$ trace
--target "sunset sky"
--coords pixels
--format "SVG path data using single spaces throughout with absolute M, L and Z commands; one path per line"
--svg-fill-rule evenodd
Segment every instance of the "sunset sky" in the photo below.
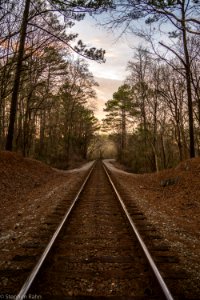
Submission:
M 87 60 L 90 69 L 99 85 L 96 89 L 97 95 L 97 99 L 96 104 L 97 108 L 95 114 L 97 118 L 101 119 L 104 115 L 103 111 L 104 103 L 111 98 L 113 94 L 123 82 L 127 74 L 126 69 L 127 63 L 133 56 L 134 50 L 130 47 L 137 47 L 139 42 L 137 38 L 133 36 L 126 37 L 124 36 L 118 40 L 119 32 L 112 33 L 107 31 L 105 28 L 98 26 L 96 22 L 93 18 L 88 16 L 85 20 L 77 23 L 73 28 L 73 32 L 77 32 L 79 34 L 79 38 L 83 40 L 88 46 L 92 46 L 98 48 L 103 48 L 106 52 L 106 63 L 99 64 L 99 63 L 93 61 Z

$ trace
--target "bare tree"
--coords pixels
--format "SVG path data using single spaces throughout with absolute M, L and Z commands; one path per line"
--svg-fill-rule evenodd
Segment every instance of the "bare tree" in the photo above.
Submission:
M 91 11 L 95 10 L 100 6 L 105 6 L 104 1 L 100 4 L 95 1 L 89 3 L 76 4 L 69 1 L 62 3 L 59 1 L 48 1 L 48 6 L 39 2 L 31 3 L 31 0 L 25 0 L 23 13 L 22 20 L 20 27 L 19 47 L 18 50 L 16 68 L 13 88 L 12 95 L 10 111 L 10 116 L 6 147 L 7 150 L 12 150 L 13 144 L 14 128 L 16 116 L 18 100 L 19 88 L 22 69 L 22 63 L 24 58 L 25 44 L 27 36 L 27 29 L 28 25 L 30 25 L 40 29 L 47 33 L 51 36 L 53 36 L 59 41 L 63 43 L 81 55 L 99 61 L 104 61 L 104 52 L 102 49 L 90 48 L 89 49 L 81 42 L 83 41 L 78 41 L 77 46 L 74 47 L 70 46 L 70 41 L 74 40 L 78 35 L 66 35 L 64 31 L 66 28 L 66 26 L 59 24 L 58 20 L 55 22 L 56 19 L 52 12 L 63 15 L 67 26 L 71 26 L 73 25 L 72 20 L 81 20 L 83 17 L 84 8 L 87 11 Z M 42 18 L 47 23 L 48 27 L 41 27 L 35 20 L 38 16 Z M 49 24 L 45 17 L 45 16 L 50 14 L 54 19 L 54 23 Z M 55 27 L 60 27 L 59 34 L 54 32 Z
M 188 41 L 189 35 L 199 35 L 200 33 L 199 29 L 200 21 L 199 16 L 200 6 L 198 1 L 187 0 L 159 2 L 161 1 L 148 1 L 144 0 L 140 1 L 130 0 L 124 1 L 116 1 L 116 9 L 111 11 L 111 16 L 112 18 L 109 23 L 113 27 L 124 25 L 124 31 L 132 27 L 133 20 L 144 19 L 146 24 L 158 23 L 157 29 L 161 28 L 161 26 L 167 23 L 171 26 L 172 30 L 170 33 L 170 37 L 180 37 L 183 47 L 183 53 L 181 54 L 171 47 L 171 45 L 160 41 L 159 44 L 178 58 L 183 65 L 187 92 L 188 112 L 189 124 L 190 146 L 190 157 L 195 157 L 194 128 L 193 103 L 192 95 L 191 76 L 191 55 L 188 46 Z M 138 31 L 133 29 L 134 32 L 141 35 L 141 30 Z M 166 31 L 163 29 L 162 33 Z

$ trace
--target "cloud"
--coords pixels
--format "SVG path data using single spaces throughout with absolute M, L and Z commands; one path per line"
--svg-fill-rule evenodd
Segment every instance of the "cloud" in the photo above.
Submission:
M 126 37 L 122 37 L 119 39 L 117 39 L 118 35 L 107 31 L 106 28 L 98 26 L 95 20 L 91 17 L 87 16 L 83 21 L 77 22 L 71 31 L 75 32 L 79 34 L 78 38 L 82 39 L 84 43 L 90 47 L 102 48 L 106 51 L 105 58 L 106 62 L 101 64 L 94 61 L 87 60 L 91 72 L 93 73 L 95 77 L 99 77 L 120 80 L 124 80 L 127 75 L 126 70 L 127 63 L 131 59 L 133 55 L 133 51 L 130 47 Z M 134 43 L 136 47 L 138 42 L 138 38 L 131 36 L 131 43 Z
M 106 62 L 101 64 L 94 61 L 86 60 L 89 66 L 89 70 L 94 74 L 95 80 L 99 83 L 99 87 L 95 88 L 97 95 L 97 99 L 95 105 L 96 107 L 95 114 L 97 118 L 101 119 L 106 116 L 103 110 L 106 101 L 112 98 L 113 93 L 117 91 L 119 86 L 122 85 L 127 75 L 126 69 L 128 61 L 132 59 L 133 55 L 133 51 L 130 47 L 126 37 L 124 37 L 117 39 L 119 32 L 115 35 L 107 30 L 101 26 L 97 26 L 97 22 L 91 17 L 87 16 L 84 20 L 79 22 L 73 27 L 71 31 L 80 34 L 78 38 L 83 40 L 84 43 L 90 47 L 103 48 L 106 52 Z M 130 43 L 137 46 L 140 41 L 136 37 L 132 36 L 131 37 Z
M 106 62 L 101 64 L 97 64 L 99 63 L 93 61 L 89 62 L 91 72 L 95 75 L 93 76 L 102 77 L 119 80 L 124 80 L 127 75 L 126 69 L 127 65 L 127 62 L 131 59 L 132 55 L 132 51 L 131 50 L 128 46 L 129 45 L 121 43 L 113 44 L 111 40 L 104 37 L 101 42 L 99 46 L 99 48 L 102 48 L 106 50 L 106 52 L 105 56 Z M 98 47 L 95 43 L 92 44 Z

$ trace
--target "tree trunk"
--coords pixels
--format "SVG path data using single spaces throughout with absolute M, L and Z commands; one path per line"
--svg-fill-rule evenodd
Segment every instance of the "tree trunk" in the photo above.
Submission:
M 126 114 L 125 109 L 122 109 L 122 121 L 121 119 L 122 123 L 121 136 L 121 147 L 122 153 L 125 149 L 126 147 Z
M 194 130 L 193 111 L 192 95 L 191 82 L 191 76 L 190 59 L 187 44 L 187 36 L 185 20 L 185 11 L 184 4 L 183 2 L 182 9 L 182 34 L 184 51 L 185 59 L 185 71 L 186 81 L 187 91 L 188 109 L 189 127 L 190 147 L 190 158 L 195 157 L 195 153 L 194 136 Z
M 121 113 L 121 128 L 120 145 L 120 149 L 119 153 L 120 161 L 124 161 L 124 151 L 126 147 L 126 113 L 124 108 L 122 108 Z
M 164 135 L 165 134 L 161 133 L 161 146 L 162 150 L 163 162 L 163 168 L 166 169 L 167 168 L 166 153 L 164 139 Z
M 153 152 L 153 171 L 159 172 L 159 171 L 158 156 L 156 150 L 154 143 L 155 142 L 151 143 L 152 148 Z
M 23 58 L 25 45 L 26 34 L 28 19 L 29 14 L 30 2 L 32 0 L 26 0 L 25 5 L 21 27 L 20 34 L 19 50 L 18 53 L 16 69 L 12 95 L 11 102 L 10 114 L 8 132 L 6 144 L 6 150 L 12 151 L 13 147 L 14 128 L 17 110 L 18 98 L 19 87 L 20 83 L 20 79 L 22 67 Z
M 44 156 L 44 151 L 45 153 L 44 149 L 45 141 L 44 143 L 45 138 L 45 134 L 46 120 L 46 112 L 45 110 L 41 110 L 40 115 L 40 132 L 39 149 L 39 156 L 43 158 Z
M 180 125 L 177 121 L 176 126 L 177 143 L 179 151 L 179 160 L 182 161 L 183 159 L 183 148 L 181 138 Z

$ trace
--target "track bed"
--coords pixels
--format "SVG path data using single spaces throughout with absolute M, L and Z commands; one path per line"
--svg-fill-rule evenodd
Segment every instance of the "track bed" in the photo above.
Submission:
M 93 171 L 91 176 L 88 182 L 68 220 L 57 239 L 38 275 L 29 293 L 40 295 L 45 299 L 52 297 L 63 297 L 82 296 L 86 299 L 90 296 L 95 297 L 99 296 L 104 297 L 112 296 L 123 297 L 126 299 L 165 299 L 162 295 L 159 287 L 151 271 L 140 247 L 125 217 L 123 212 L 104 171 L 101 163 L 98 163 Z

